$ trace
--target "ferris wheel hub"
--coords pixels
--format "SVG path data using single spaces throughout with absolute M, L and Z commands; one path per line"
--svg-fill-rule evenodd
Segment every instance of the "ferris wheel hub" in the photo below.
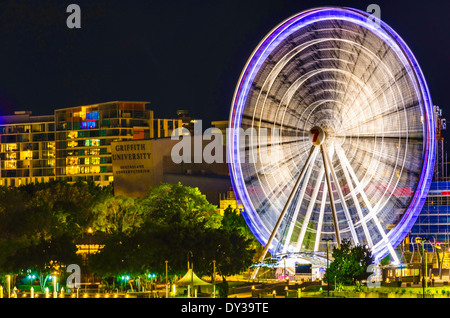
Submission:
M 320 127 L 318 126 L 313 126 L 315 127 L 311 128 L 309 133 L 310 139 L 314 146 L 319 146 L 325 141 L 326 135 L 325 131 Z

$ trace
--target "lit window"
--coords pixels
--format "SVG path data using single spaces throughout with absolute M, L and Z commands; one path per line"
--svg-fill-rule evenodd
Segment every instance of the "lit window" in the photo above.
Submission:
M 5 145 L 4 149 L 6 149 L 3 151 L 16 151 L 17 149 L 17 144 L 13 143 L 15 144 L 5 144 L 4 147 Z
M 5 168 L 8 169 L 16 169 L 16 161 L 14 160 L 8 160 L 6 161 L 5 162 Z
M 97 128 L 97 121 L 95 120 L 85 120 L 87 121 L 82 121 L 81 124 L 81 129 L 92 129 Z
M 99 119 L 98 111 L 94 111 L 96 112 L 90 112 L 86 114 L 86 118 L 89 120 L 92 120 Z
M 90 172 L 93 173 L 100 173 L 100 166 L 91 166 L 90 168 Z
M 88 139 L 86 140 L 85 141 L 85 145 L 86 147 L 99 146 L 100 144 L 100 139 Z
M 67 174 L 71 175 L 69 174 L 78 174 L 79 172 L 79 167 L 77 166 L 69 166 L 66 168 Z
M 71 141 L 67 143 L 68 147 L 75 147 L 79 144 L 75 141 Z
M 67 165 L 70 166 L 77 165 L 78 163 L 78 158 L 76 157 L 68 157 L 67 160 Z
M 90 155 L 98 155 L 100 154 L 100 150 L 99 148 L 95 148 L 90 150 Z
M 67 136 L 70 140 L 71 139 L 77 138 L 77 132 L 75 131 L 70 131 Z

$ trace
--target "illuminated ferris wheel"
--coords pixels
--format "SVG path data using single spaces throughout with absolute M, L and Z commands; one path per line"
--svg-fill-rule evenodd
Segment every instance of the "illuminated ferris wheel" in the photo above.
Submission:
M 252 54 L 243 70 L 236 88 L 231 108 L 228 141 L 228 159 L 234 190 L 244 207 L 244 216 L 253 233 L 265 248 L 263 258 L 269 251 L 272 255 L 289 253 L 325 251 L 326 239 L 330 239 L 338 246 L 343 239 L 370 247 L 377 262 L 390 254 L 398 261 L 394 249 L 405 237 L 414 223 L 424 203 L 431 181 L 434 167 L 435 139 L 433 107 L 424 77 L 413 54 L 401 38 L 384 22 L 356 9 L 323 7 L 305 11 L 282 22 L 263 39 Z

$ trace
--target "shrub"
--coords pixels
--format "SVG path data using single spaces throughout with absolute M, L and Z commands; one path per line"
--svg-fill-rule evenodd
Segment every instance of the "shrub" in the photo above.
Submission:
M 361 292 L 362 290 L 362 284 L 358 282 L 356 282 L 356 284 L 354 286 L 353 291 L 356 292 Z

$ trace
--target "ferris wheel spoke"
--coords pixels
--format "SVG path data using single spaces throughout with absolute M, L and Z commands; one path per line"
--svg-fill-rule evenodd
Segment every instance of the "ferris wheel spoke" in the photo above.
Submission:
M 365 74 L 369 71 L 370 71 L 370 75 L 366 76 L 362 75 L 361 78 L 366 78 L 366 80 L 364 81 L 366 85 L 364 86 L 360 86 L 359 89 L 358 93 L 354 94 L 354 96 L 353 101 L 348 105 L 352 108 L 354 104 L 359 98 L 364 89 L 364 87 L 367 87 L 367 83 L 376 72 L 377 68 L 382 64 L 382 60 L 376 58 L 372 60 L 371 64 L 377 61 L 377 62 L 376 66 L 371 68 L 369 67 L 366 68 L 365 73 Z M 384 42 L 383 45 L 383 47 L 386 52 L 388 49 L 387 44 L 386 46 Z
M 339 144 L 336 147 L 336 151 L 342 163 L 344 163 L 343 167 L 345 167 L 348 171 L 354 182 L 356 187 L 356 192 L 360 194 L 366 206 L 369 211 L 369 214 L 376 214 L 376 212 L 372 207 L 372 205 L 369 200 L 366 194 L 362 185 L 356 175 L 356 174 L 347 158 L 344 153 L 344 151 Z
M 319 247 L 321 238 L 321 234 L 325 209 L 327 196 L 327 192 L 328 188 L 324 186 L 323 189 L 321 203 L 319 213 L 319 217 L 317 226 L 316 241 L 315 239 L 314 251 L 319 251 Z
M 338 156 L 337 156 L 343 167 L 344 176 L 346 181 L 347 186 L 348 185 L 351 196 L 358 214 L 359 219 L 362 225 L 365 236 L 368 244 L 371 249 L 373 246 L 373 244 L 371 236 L 366 223 L 364 220 L 364 216 L 360 205 L 356 195 L 355 189 L 354 189 L 352 180 L 350 178 L 348 170 L 346 168 L 342 162 L 341 157 L 342 153 L 338 152 Z
M 370 166 L 372 173 L 375 173 L 377 167 L 381 167 L 383 166 L 388 167 L 392 171 L 399 166 L 399 159 L 396 155 L 399 151 L 395 145 L 391 144 L 391 145 L 384 143 L 381 147 L 383 149 L 368 149 L 361 144 L 359 144 L 358 150 L 360 154 L 358 158 L 354 158 L 362 165 L 364 158 L 371 158 Z
M 296 138 L 287 138 L 283 140 L 271 143 L 272 142 L 261 143 L 257 145 L 247 147 L 245 150 L 253 154 L 253 157 L 260 157 L 261 163 L 272 162 L 274 158 L 272 158 L 274 153 L 281 152 L 289 146 L 294 147 L 306 145 L 305 137 L 298 137 Z M 305 153 L 308 151 L 305 149 Z M 300 147 L 303 148 L 307 147 Z
M 325 170 L 323 165 L 322 165 L 319 171 L 318 177 L 317 177 L 313 192 L 311 196 L 305 216 L 302 225 L 297 241 L 295 245 L 295 250 L 299 252 L 300 252 L 305 235 L 307 228 L 312 212 L 313 209 L 316 203 L 316 201 L 323 179 Z
M 297 203 L 295 206 L 294 212 L 289 223 L 289 226 L 287 234 L 286 233 L 285 243 L 283 247 L 282 253 L 286 253 L 291 239 L 292 233 L 297 222 L 298 213 L 299 213 L 302 203 L 306 189 L 309 184 L 309 180 L 313 169 L 310 167 L 314 162 L 318 152 L 314 149 L 315 150 L 310 161 L 307 166 L 307 171 L 298 195 Z
M 388 72 L 390 76 L 385 79 L 385 80 L 379 87 L 376 91 L 372 92 L 373 99 L 368 102 L 369 106 L 373 100 L 383 94 L 387 91 L 391 90 L 395 83 L 408 74 L 408 72 L 403 68 L 395 74 L 392 74 L 389 69 L 389 66 L 385 65 L 382 60 L 378 58 L 379 54 L 375 54 L 374 58 L 378 61 L 377 66 L 372 68 L 372 72 L 365 82 L 365 88 L 369 80 L 373 75 L 376 75 L 376 70 L 382 68 Z M 349 104 L 350 107 L 353 107 L 363 89 L 361 86 L 359 91 L 356 95 L 352 103 Z M 388 52 L 388 46 L 383 42 L 384 54 Z
M 344 214 L 346 218 L 355 244 L 359 244 L 359 240 L 357 236 L 353 221 L 351 217 L 350 213 L 340 186 L 339 181 L 335 172 L 335 171 L 328 154 L 326 151 L 323 151 L 325 164 L 329 166 L 329 170 L 334 181 L 336 189 L 342 205 L 344 212 Z
M 345 128 L 344 131 L 352 130 L 359 126 L 367 127 L 368 125 L 373 123 L 378 124 L 379 121 L 382 120 L 386 123 L 388 118 L 393 117 L 395 122 L 399 122 L 399 117 L 404 117 L 405 113 L 412 112 L 417 109 L 419 105 L 417 100 L 413 100 L 406 104 L 403 102 L 399 105 L 392 105 L 387 109 L 382 112 L 375 114 L 368 118 L 363 120 L 364 121 L 359 121 L 358 118 L 363 117 L 360 113 L 356 113 L 353 118 L 352 118 L 347 122 L 353 124 L 350 126 Z M 420 116 L 415 120 L 421 120 Z
M 369 213 L 364 216 L 360 221 L 366 223 L 366 220 L 373 220 L 377 228 L 392 256 L 397 260 L 397 256 L 396 255 L 393 247 L 390 243 L 388 239 L 387 235 L 382 226 L 377 216 L 377 209 L 372 207 L 372 205 L 368 199 L 355 173 L 348 160 L 343 152 L 343 149 L 338 146 L 336 151 L 340 159 L 344 164 L 343 167 L 348 170 L 348 171 L 352 177 L 357 189 L 357 191 L 361 196 L 366 206 L 369 211 Z
M 276 173 L 280 168 L 280 161 L 284 165 L 294 164 L 301 159 L 306 156 L 306 161 L 308 158 L 308 154 L 305 152 L 300 153 L 291 151 L 291 153 L 286 153 L 282 160 L 277 156 L 273 155 L 273 153 L 269 156 L 261 155 L 261 164 L 257 170 L 250 176 L 248 180 L 251 178 L 259 178 L 265 175 L 270 175 Z M 281 193 L 273 193 L 278 197 Z
M 335 205 L 335 204 L 332 187 L 331 185 L 330 174 L 328 166 L 326 160 L 325 152 L 322 144 L 320 146 L 323 160 L 325 171 L 326 180 L 328 191 L 333 220 L 336 238 L 338 248 L 340 248 L 340 232 Z
M 339 138 L 343 140 L 348 139 L 360 140 L 366 142 L 376 143 L 377 142 L 381 142 L 393 144 L 396 146 L 395 144 L 400 142 L 405 143 L 409 141 L 415 141 L 422 140 L 418 137 L 415 137 L 398 135 L 402 131 L 394 131 L 388 132 L 390 131 L 383 132 L 371 132 L 363 133 L 359 135 L 336 135 L 332 137 Z M 407 134 L 412 133 L 410 131 L 406 132 Z M 397 135 L 394 135 L 395 132 Z M 382 134 L 385 133 L 385 135 Z
M 294 131 L 297 131 L 307 133 L 308 131 L 303 129 L 300 127 L 286 124 L 286 123 L 281 124 L 273 121 L 274 120 L 267 119 L 260 117 L 248 115 L 243 114 L 245 115 L 242 115 L 242 126 L 249 128 L 259 127 L 264 128 L 271 129 L 275 126 L 283 127 L 283 129 L 290 129 Z M 256 125 L 255 126 L 254 122 L 258 122 L 260 124 Z

